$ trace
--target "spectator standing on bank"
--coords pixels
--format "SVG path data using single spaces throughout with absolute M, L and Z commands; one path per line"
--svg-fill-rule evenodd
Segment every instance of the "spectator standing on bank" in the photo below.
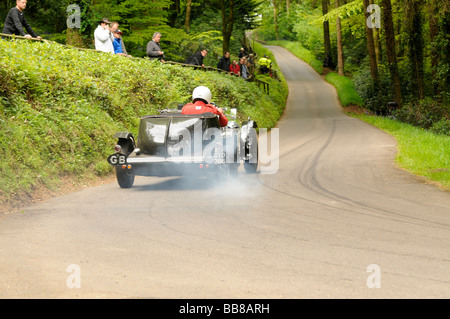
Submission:
M 239 65 L 236 60 L 233 60 L 232 64 L 230 66 L 230 72 L 232 72 L 238 75 L 240 75 L 240 69 Z
M 23 12 L 25 9 L 27 4 L 27 0 L 17 0 L 15 7 L 11 8 L 5 20 L 4 27 L 2 33 L 7 34 L 22 36 L 28 38 L 32 38 L 43 39 L 37 35 L 35 31 L 30 26 L 25 17 Z M 27 31 L 25 33 L 24 29 Z
M 247 66 L 248 64 L 248 73 L 252 76 L 254 76 L 255 60 L 254 56 L 253 54 L 249 54 L 249 57 L 247 61 L 248 62 Z
M 248 67 L 248 63 L 246 59 L 245 58 L 241 58 L 240 63 L 241 72 L 241 76 L 244 80 L 248 80 L 249 78 Z
M 225 71 L 228 72 L 230 71 L 230 54 L 229 52 L 225 52 L 225 54 L 220 58 L 218 63 L 217 68 Z
M 165 58 L 164 53 L 161 48 L 160 41 L 162 35 L 158 32 L 155 32 L 152 37 L 152 40 L 148 42 L 147 47 L 147 56 L 151 59 L 158 59 L 163 62 L 165 62 Z
M 239 54 L 238 55 L 239 59 L 240 59 L 247 56 L 247 53 L 246 53 L 244 48 L 242 47 L 240 50 Z
M 204 57 L 206 57 L 207 53 L 208 53 L 206 49 L 203 49 L 199 51 L 190 56 L 185 62 L 185 64 L 197 65 L 200 66 L 204 67 L 205 66 L 203 62 Z
M 115 34 L 115 33 L 119 28 L 119 23 L 117 22 L 112 22 L 110 28 L 111 33 L 114 35 L 114 39 L 116 37 Z M 121 31 L 120 36 L 122 49 L 122 53 L 125 55 L 129 56 L 125 47 L 125 45 L 123 39 L 123 34 Z M 114 41 L 113 39 L 113 43 L 114 45 Z
M 114 49 L 113 44 L 114 38 L 112 34 L 109 26 L 110 22 L 107 18 L 103 18 L 99 23 L 99 24 L 94 33 L 95 43 L 95 49 L 101 51 L 114 54 Z
M 119 23 L 117 22 L 111 22 L 110 27 L 111 34 L 112 32 L 114 35 L 115 31 L 117 31 L 119 28 Z
M 114 33 L 114 39 L 113 43 L 114 51 L 115 54 L 125 56 L 130 56 L 125 52 L 123 52 L 123 41 L 122 36 L 123 34 L 121 30 L 117 29 Z

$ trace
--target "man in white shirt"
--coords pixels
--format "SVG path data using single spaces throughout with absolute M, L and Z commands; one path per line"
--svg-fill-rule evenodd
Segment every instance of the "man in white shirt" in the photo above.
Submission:
M 95 49 L 101 51 L 114 54 L 113 40 L 114 40 L 113 36 L 110 29 L 110 22 L 107 18 L 103 18 L 100 22 L 99 20 L 99 25 L 96 29 L 94 33 L 95 43 Z

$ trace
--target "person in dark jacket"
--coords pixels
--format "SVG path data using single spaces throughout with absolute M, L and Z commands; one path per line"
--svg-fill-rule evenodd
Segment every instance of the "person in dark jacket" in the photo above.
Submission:
M 219 60 L 217 67 L 219 69 L 221 69 L 228 72 L 230 71 L 230 54 L 229 52 L 225 52 L 225 53 Z
M 185 64 L 197 65 L 200 66 L 204 67 L 203 59 L 207 54 L 207 50 L 205 49 L 202 50 L 197 52 L 190 56 L 185 62 Z
M 147 47 L 147 54 L 150 58 L 151 59 L 158 59 L 163 62 L 164 62 L 165 58 L 164 53 L 161 48 L 160 41 L 162 34 L 156 31 L 153 35 L 152 40 L 148 42 Z
M 247 56 L 247 53 L 244 48 L 241 48 L 239 53 L 238 55 L 239 59 L 240 59 Z
M 14 35 L 23 36 L 27 38 L 32 38 L 42 39 L 31 27 L 25 18 L 23 11 L 25 10 L 27 4 L 27 0 L 16 0 L 16 7 L 10 9 L 5 21 L 4 26 L 2 33 L 6 34 L 10 34 Z

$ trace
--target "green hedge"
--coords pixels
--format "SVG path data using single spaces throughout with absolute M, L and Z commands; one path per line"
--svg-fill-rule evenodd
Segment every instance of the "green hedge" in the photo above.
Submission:
M 267 95 L 257 85 L 229 75 L 216 72 L 206 72 L 186 67 L 171 65 L 139 58 L 127 58 L 89 50 L 77 50 L 53 43 L 0 40 L 0 145 L 2 153 L 0 164 L 0 202 L 12 200 L 15 194 L 32 191 L 35 186 L 44 185 L 50 188 L 57 188 L 62 177 L 73 178 L 109 174 L 112 170 L 105 160 L 115 143 L 113 135 L 116 131 L 127 130 L 136 134 L 140 117 L 167 108 L 171 101 L 186 102 L 190 100 L 192 91 L 197 85 L 206 85 L 211 89 L 214 101 L 222 107 L 237 107 L 239 119 L 254 118 L 260 127 L 269 128 L 274 126 L 284 110 L 285 98 L 279 85 L 273 84 L 271 96 Z

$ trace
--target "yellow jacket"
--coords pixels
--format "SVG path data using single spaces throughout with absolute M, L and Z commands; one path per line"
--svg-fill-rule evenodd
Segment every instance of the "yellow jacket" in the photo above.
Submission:
M 263 57 L 259 60 L 259 65 L 261 66 L 265 66 L 269 68 L 271 65 L 271 60 L 267 58 Z

